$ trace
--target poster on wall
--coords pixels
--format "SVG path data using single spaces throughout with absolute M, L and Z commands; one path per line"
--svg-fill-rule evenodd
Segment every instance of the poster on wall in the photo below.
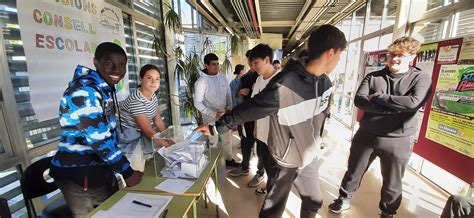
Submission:
M 428 124 L 426 132 L 426 138 L 445 146 L 456 151 L 472 158 L 474 157 L 474 65 L 445 65 L 441 66 L 428 120 Z
M 49 120 L 58 117 L 60 99 L 68 83 L 72 79 L 74 71 L 77 65 L 82 65 L 94 69 L 93 60 L 95 49 L 102 42 L 113 42 L 125 48 L 125 36 L 121 9 L 106 3 L 102 0 L 72 1 L 42 0 L 18 0 L 17 4 L 20 29 L 28 70 L 31 104 L 39 121 Z M 118 95 L 122 99 L 127 95 L 128 83 L 123 80 L 117 85 Z
M 388 52 L 387 50 L 382 50 L 380 51 L 370 52 L 366 54 L 366 57 L 364 63 L 365 68 L 364 71 L 364 76 L 368 74 L 369 73 L 380 70 L 384 68 L 387 62 Z
M 439 49 L 439 53 L 437 61 L 438 64 L 455 64 L 457 61 L 457 55 L 460 47 L 461 46 L 456 44 L 454 45 L 449 45 L 441 46 Z
M 470 36 L 464 38 L 458 62 L 458 64 L 470 64 L 470 65 L 474 64 L 474 36 Z
M 435 63 L 436 53 L 437 53 L 438 43 L 433 43 L 429 44 L 425 44 L 421 45 L 420 50 L 418 53 L 416 60 L 416 67 L 420 68 L 423 72 L 428 73 L 431 75 L 433 71 Z

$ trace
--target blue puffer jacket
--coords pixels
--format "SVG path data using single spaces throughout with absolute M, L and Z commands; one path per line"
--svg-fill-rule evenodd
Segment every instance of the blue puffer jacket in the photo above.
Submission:
M 114 87 L 110 87 L 98 72 L 82 66 L 77 66 L 73 79 L 64 93 L 60 103 L 60 114 L 59 119 L 61 127 L 61 137 L 57 152 L 52 161 L 51 170 L 50 174 L 55 178 L 63 178 L 76 181 L 81 185 L 86 177 L 93 178 L 88 180 L 93 184 L 97 177 L 112 169 L 114 172 L 122 174 L 125 179 L 131 176 L 133 172 L 127 159 L 117 146 L 118 142 L 116 127 L 118 120 L 115 113 L 116 104 Z

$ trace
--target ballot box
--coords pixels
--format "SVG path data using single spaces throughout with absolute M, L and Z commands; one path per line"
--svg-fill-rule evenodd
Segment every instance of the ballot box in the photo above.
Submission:
M 170 126 L 168 129 L 162 132 L 155 134 L 152 139 L 153 146 L 155 146 L 154 159 L 155 176 L 159 177 L 174 178 L 183 178 L 194 179 L 198 178 L 207 165 L 208 161 L 206 144 L 208 139 L 202 135 L 202 133 L 192 131 L 196 126 Z

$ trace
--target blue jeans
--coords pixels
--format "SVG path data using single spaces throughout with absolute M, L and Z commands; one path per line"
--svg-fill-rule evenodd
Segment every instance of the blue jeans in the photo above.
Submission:
M 83 185 L 80 185 L 70 180 L 64 179 L 55 179 L 55 182 L 61 191 L 72 213 L 75 218 L 84 217 L 103 202 L 117 191 L 118 191 L 118 184 L 114 174 L 112 171 L 111 171 L 104 174 L 104 177 L 100 178 L 87 178 L 90 179 L 99 179 L 105 181 L 104 186 L 96 187 L 86 187 L 87 180 L 85 180 Z

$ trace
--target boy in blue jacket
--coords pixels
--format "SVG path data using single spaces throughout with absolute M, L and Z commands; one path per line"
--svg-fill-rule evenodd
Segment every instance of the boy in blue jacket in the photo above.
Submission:
M 121 47 L 113 43 L 105 42 L 98 46 L 93 60 L 96 70 L 89 69 L 83 66 L 77 66 L 72 80 L 65 91 L 60 102 L 60 114 L 59 119 L 61 127 L 61 137 L 57 152 L 52 161 L 50 171 L 50 175 L 54 178 L 75 218 L 76 217 L 83 217 L 118 190 L 118 185 L 113 172 L 122 174 L 128 186 L 132 186 L 140 182 L 142 173 L 131 168 L 129 162 L 117 146 L 117 120 L 116 113 L 118 109 L 114 85 L 118 83 L 125 75 L 127 63 L 126 53 Z

